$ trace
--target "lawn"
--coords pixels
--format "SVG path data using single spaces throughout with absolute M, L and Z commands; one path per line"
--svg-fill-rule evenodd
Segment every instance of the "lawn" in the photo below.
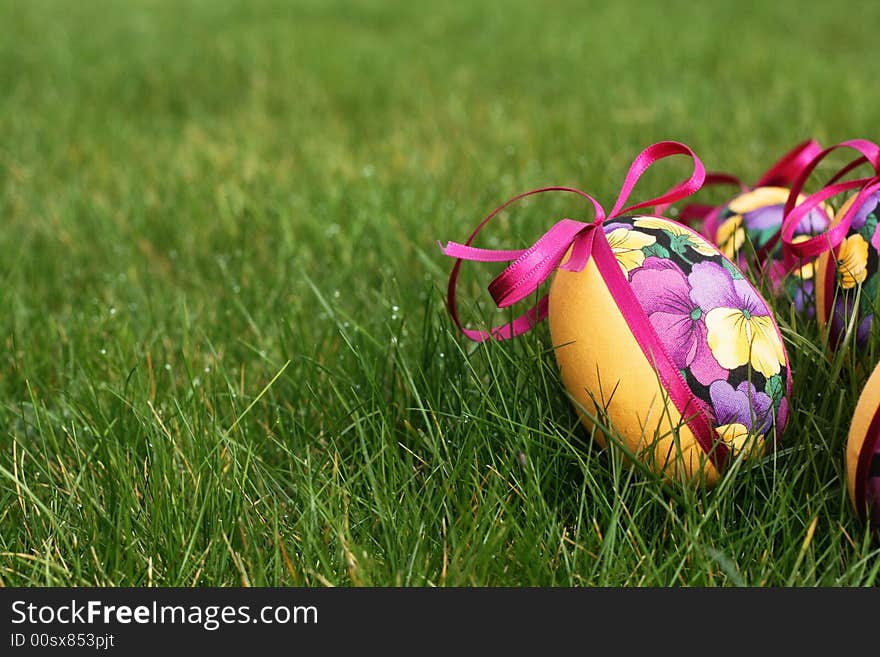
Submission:
M 843 456 L 848 425 L 875 350 L 825 359 L 816 322 L 778 313 L 793 367 L 792 418 L 777 451 L 754 465 L 737 467 L 712 491 L 669 486 L 592 442 L 562 390 L 546 324 L 514 341 L 476 345 L 458 335 L 443 304 L 451 260 L 440 253 L 436 240 L 463 240 L 489 210 L 516 193 L 547 184 L 580 186 L 611 208 L 632 157 L 651 142 L 671 138 L 691 145 L 710 169 L 725 169 L 753 181 L 786 149 L 810 136 L 829 144 L 849 137 L 879 138 L 880 102 L 876 57 L 880 3 L 841 10 L 830 2 L 624 2 L 236 0 L 0 1 L 0 585 L 190 586 L 249 585 L 497 586 L 870 585 L 878 582 L 880 550 L 848 504 Z M 577 202 L 537 199 L 489 229 L 482 246 L 522 248 L 562 216 L 590 218 Z M 471 322 L 498 319 L 485 288 L 498 266 L 467 265 L 462 282 L 463 313 Z M 672 160 L 644 178 L 632 199 L 652 197 L 686 173 L 686 162 Z M 700 198 L 723 201 L 723 190 Z

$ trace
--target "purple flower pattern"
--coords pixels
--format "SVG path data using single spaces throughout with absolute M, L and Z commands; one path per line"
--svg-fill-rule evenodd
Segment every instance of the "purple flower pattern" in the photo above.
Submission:
M 652 256 L 646 259 L 642 267 L 631 275 L 631 286 L 658 335 L 662 338 L 676 366 L 680 369 L 689 368 L 699 382 L 705 385 L 727 377 L 727 371 L 718 364 L 707 343 L 707 331 L 701 307 L 692 298 L 692 289 L 688 278 L 677 264 L 671 260 Z
M 751 382 L 743 381 L 735 388 L 725 381 L 717 381 L 710 385 L 710 395 L 716 415 L 716 422 L 720 425 L 739 424 L 743 425 L 750 431 L 763 435 L 770 427 L 772 423 L 772 399 L 766 393 L 758 391 Z

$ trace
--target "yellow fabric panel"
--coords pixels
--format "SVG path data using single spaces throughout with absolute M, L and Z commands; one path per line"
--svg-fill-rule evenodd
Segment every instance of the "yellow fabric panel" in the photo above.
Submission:
M 866 439 L 867 432 L 874 415 L 880 404 L 880 364 L 873 371 L 861 393 L 851 422 L 846 449 L 846 465 L 849 493 L 851 501 L 855 504 L 855 479 L 858 460 Z M 862 513 L 862 509 L 857 509 L 858 513 Z
M 605 408 L 607 420 L 630 451 L 672 480 L 686 479 L 712 486 L 720 476 L 663 388 L 655 371 L 629 329 L 594 262 L 590 260 L 581 273 L 558 269 L 550 289 L 549 306 L 549 328 L 564 386 L 573 399 L 582 423 L 590 430 L 592 423 L 578 406 L 596 415 L 594 399 Z M 594 435 L 601 446 L 606 446 L 604 435 L 598 429 Z

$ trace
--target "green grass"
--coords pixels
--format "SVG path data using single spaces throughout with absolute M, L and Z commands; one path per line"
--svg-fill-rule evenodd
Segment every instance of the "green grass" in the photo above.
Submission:
M 846 498 L 843 455 L 849 421 L 873 353 L 846 360 L 829 376 L 815 324 L 780 315 L 794 369 L 793 418 L 777 452 L 756 465 L 737 468 L 712 492 L 673 488 L 624 463 L 618 451 L 600 450 L 579 423 L 559 381 L 546 325 L 513 342 L 475 346 L 456 334 L 443 306 L 449 265 L 435 240 L 462 240 L 489 209 L 519 191 L 547 184 L 577 185 L 611 206 L 631 158 L 652 141 L 673 138 L 690 144 L 708 165 L 754 180 L 781 152 L 810 135 L 828 143 L 857 136 L 878 138 L 880 87 L 876 84 L 877 2 L 843 12 L 830 3 L 694 2 L 464 2 L 202 1 L 66 2 L 0 0 L 0 564 L 0 585 L 869 585 L 878 583 L 880 554 Z M 529 243 L 562 214 L 582 215 L 580 206 L 541 200 L 499 221 L 481 244 L 511 248 Z M 467 318 L 493 317 L 485 288 L 495 268 L 469 265 L 462 280 Z M 653 196 L 686 171 L 681 161 L 648 175 L 633 197 Z

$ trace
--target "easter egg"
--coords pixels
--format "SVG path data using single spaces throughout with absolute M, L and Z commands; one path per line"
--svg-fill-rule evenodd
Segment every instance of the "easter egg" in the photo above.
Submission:
M 835 347 L 839 345 L 845 334 L 848 325 L 852 324 L 857 346 L 866 346 L 872 330 L 873 319 L 877 303 L 880 266 L 880 234 L 878 230 L 880 191 L 869 196 L 852 216 L 847 234 L 837 249 L 820 254 L 815 261 L 816 281 L 816 316 L 821 327 L 829 330 L 829 345 Z M 849 211 L 857 196 L 853 195 L 847 200 L 834 217 L 832 225 L 837 225 Z
M 880 366 L 876 366 L 860 395 L 852 420 L 848 436 L 846 455 L 846 469 L 850 499 L 859 515 L 867 514 L 867 519 L 875 529 L 880 530 Z
M 598 247 L 593 246 L 593 256 L 580 271 L 557 269 L 549 293 L 550 334 L 563 383 L 582 421 L 602 447 L 616 441 L 630 455 L 668 479 L 715 485 L 731 457 L 760 458 L 786 424 L 791 383 L 787 353 L 770 308 L 752 284 L 714 245 L 686 226 L 654 215 L 610 218 L 601 227 L 614 258 L 603 268 Z M 601 427 L 612 429 L 607 438 Z M 722 451 L 728 460 L 715 458 Z
M 754 280 L 766 279 L 767 287 L 774 295 L 790 299 L 797 311 L 812 316 L 815 303 L 814 299 L 813 262 L 807 262 L 787 276 L 782 260 L 781 242 L 770 243 L 781 231 L 784 215 L 784 206 L 791 190 L 784 187 L 759 187 L 743 193 L 721 208 L 707 225 L 710 239 L 718 245 L 723 254 L 735 262 Z M 805 240 L 826 230 L 831 220 L 831 211 L 827 206 L 821 205 L 809 212 L 799 223 L 794 232 L 794 242 Z M 806 198 L 799 194 L 797 204 Z

